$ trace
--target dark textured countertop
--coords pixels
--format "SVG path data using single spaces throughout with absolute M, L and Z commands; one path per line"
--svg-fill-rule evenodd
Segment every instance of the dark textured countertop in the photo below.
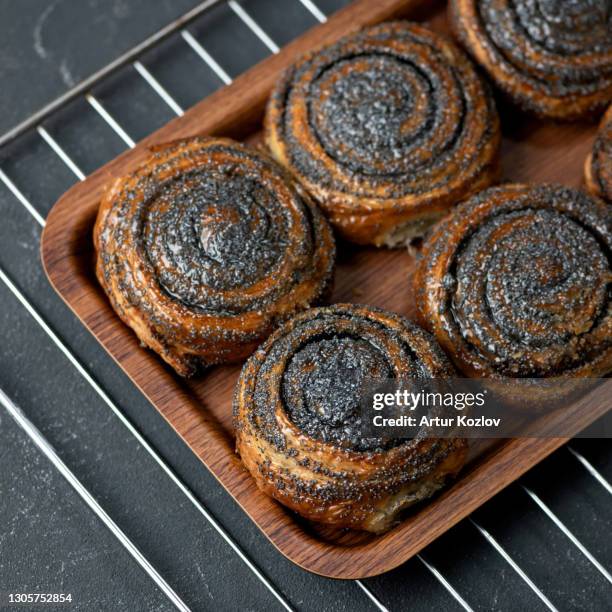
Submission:
M 519 485 L 529 486 L 603 568 L 612 568 L 612 508 L 609 490 L 565 447 L 466 520 L 446 534 L 416 558 L 391 573 L 361 582 L 328 580 L 308 573 L 283 559 L 69 311 L 44 278 L 38 250 L 41 227 L 32 211 L 44 217 L 55 201 L 77 178 L 35 130 L 0 151 L 0 167 L 24 196 L 21 201 L 0 181 L 0 386 L 52 444 L 63 461 L 183 601 L 194 610 L 282 610 L 280 602 L 204 515 L 204 507 L 292 609 L 308 610 L 449 610 L 462 609 L 462 600 L 474 610 L 547 609 L 538 591 L 560 610 L 610 610 L 612 585 L 601 571 Z M 0 406 L 0 609 L 6 609 L 6 592 L 71 592 L 72 606 L 44 606 L 40 609 L 117 610 L 172 610 L 172 603 L 6 411 Z M 195 0 L 0 0 L 0 134 L 95 70 L 196 4 Z M 125 143 L 82 97 L 47 121 L 44 126 L 85 174 L 123 151 Z M 169 120 L 174 112 L 130 66 L 93 92 L 135 141 Z M 220 79 L 177 34 L 141 60 L 184 109 L 222 85 Z M 189 29 L 230 76 L 235 76 L 271 51 L 226 5 L 197 20 Z M 242 4 L 279 46 L 317 22 L 300 0 L 244 0 Z M 612 480 L 612 454 L 608 440 L 576 440 L 570 445 L 608 480 Z M 195 504 L 133 434 L 138 431 L 195 496 Z M 314 0 L 327 15 L 345 3 L 341 0 Z M 124 414 L 134 429 L 129 429 L 117 414 Z M 485 528 L 498 548 L 475 525 Z

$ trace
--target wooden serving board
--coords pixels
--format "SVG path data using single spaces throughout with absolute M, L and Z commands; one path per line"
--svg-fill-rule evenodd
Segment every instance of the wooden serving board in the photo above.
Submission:
M 428 22 L 437 31 L 448 32 L 444 3 L 410 0 L 359 0 L 308 32 L 203 101 L 70 189 L 50 211 L 42 239 L 42 259 L 49 279 L 63 299 L 269 539 L 287 557 L 307 570 L 335 578 L 361 578 L 381 573 L 397 567 L 564 443 L 567 439 L 520 439 L 501 442 L 471 461 L 454 485 L 431 501 L 416 508 L 399 526 L 382 536 L 332 530 L 304 521 L 260 492 L 235 453 L 231 419 L 231 397 L 240 366 L 216 367 L 189 381 L 176 376 L 154 353 L 141 347 L 134 334 L 115 315 L 94 276 L 92 230 L 102 192 L 111 179 L 131 171 L 147 157 L 150 146 L 198 134 L 224 135 L 258 144 L 265 102 L 280 72 L 300 54 L 370 24 L 399 17 Z M 581 182 L 583 162 L 591 146 L 595 131 L 595 124 L 557 124 L 530 119 L 512 108 L 500 107 L 504 134 L 502 155 L 504 181 L 560 182 L 577 187 Z M 410 316 L 414 313 L 409 278 L 414 258 L 405 250 L 387 251 L 340 244 L 333 301 L 368 303 Z M 576 424 L 576 432 L 589 423 L 584 418 Z

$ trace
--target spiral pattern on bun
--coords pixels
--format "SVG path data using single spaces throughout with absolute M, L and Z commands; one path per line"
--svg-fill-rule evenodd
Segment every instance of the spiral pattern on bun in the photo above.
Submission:
M 465 440 L 428 438 L 420 433 L 410 440 L 390 440 L 363 437 L 361 426 L 361 399 L 367 381 L 389 378 L 448 378 L 454 370 L 435 342 L 427 333 L 398 315 L 365 306 L 338 304 L 301 313 L 275 332 L 246 362 L 236 388 L 234 400 L 234 416 L 238 451 L 243 462 L 262 490 L 306 518 L 337 526 L 379 532 L 391 527 L 404 508 L 431 495 L 459 470 L 465 459 Z
M 610 204 L 612 204 L 612 104 L 605 114 L 601 122 L 592 150 L 587 159 L 585 165 L 585 182 L 587 190 L 593 195 L 600 197 Z
M 450 7 L 453 29 L 465 48 L 486 71 L 495 83 L 523 108 L 538 115 L 559 119 L 573 119 L 590 116 L 606 107 L 612 99 L 612 4 L 606 0 L 451 0 Z
M 195 138 L 159 148 L 143 166 L 112 184 L 101 205 L 94 233 L 97 256 L 97 275 L 118 315 L 132 328 L 143 343 L 159 353 L 181 375 L 191 375 L 198 366 L 237 360 L 248 356 L 278 323 L 322 297 L 330 288 L 336 251 L 330 227 L 303 190 L 274 162 L 265 155 L 226 139 Z
M 422 234 L 426 227 L 460 199 L 489 185 L 497 175 L 497 157 L 500 139 L 498 116 L 488 88 L 465 55 L 450 41 L 421 26 L 406 21 L 373 26 L 299 59 L 278 84 L 269 102 L 266 118 L 266 141 L 274 157 L 289 168 L 307 188 L 342 235 L 354 242 L 396 246 Z
M 612 210 L 602 202 L 580 191 L 559 186 L 506 185 L 486 190 L 461 205 L 438 225 L 426 246 L 415 277 L 415 288 L 421 321 L 434 335 L 458 368 L 469 377 L 600 377 L 612 371 Z

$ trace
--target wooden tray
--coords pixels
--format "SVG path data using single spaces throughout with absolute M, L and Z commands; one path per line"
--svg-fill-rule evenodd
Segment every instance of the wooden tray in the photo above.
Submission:
M 42 259 L 50 281 L 63 299 L 281 553 L 307 570 L 334 578 L 361 578 L 382 573 L 401 564 L 565 442 L 566 438 L 542 439 L 520 439 L 503 442 L 471 462 L 454 485 L 428 503 L 417 508 L 399 526 L 382 536 L 333 531 L 304 521 L 261 493 L 235 454 L 231 420 L 231 395 L 240 367 L 216 367 L 194 380 L 181 380 L 152 352 L 141 348 L 134 334 L 116 317 L 95 278 L 93 263 L 92 228 L 103 188 L 114 177 L 129 172 L 144 160 L 151 145 L 197 134 L 217 134 L 257 143 L 266 99 L 279 73 L 300 53 L 336 39 L 363 26 L 401 16 L 428 22 L 437 31 L 447 31 L 444 3 L 409 0 L 360 0 L 310 31 L 206 99 L 69 190 L 51 210 L 42 239 Z M 502 162 L 505 181 L 556 181 L 576 186 L 581 183 L 582 165 L 591 145 L 596 126 L 580 124 L 557 125 L 527 118 L 514 109 L 501 108 L 505 133 Z M 334 300 L 368 303 L 411 316 L 413 309 L 408 278 L 413 260 L 405 250 L 389 251 L 340 245 Z M 575 423 L 577 432 L 589 422 Z

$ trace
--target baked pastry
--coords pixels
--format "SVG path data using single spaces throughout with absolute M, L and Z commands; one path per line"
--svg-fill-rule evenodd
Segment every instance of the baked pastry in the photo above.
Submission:
M 500 141 L 499 120 L 489 89 L 466 56 L 450 41 L 422 26 L 406 22 L 394 22 L 367 28 L 332 45 L 302 57 L 287 71 L 274 90 L 268 105 L 265 122 L 267 144 L 275 158 L 290 169 L 306 187 L 342 236 L 357 243 L 393 246 L 400 246 L 423 234 L 426 228 L 459 200 L 491 184 L 498 173 L 497 157 Z
M 555 0 L 450 0 L 451 21 L 454 32 L 471 55 L 487 72 L 495 84 L 523 108 L 540 116 L 561 119 L 589 118 L 607 106 L 612 99 L 612 8 L 609 0 L 575 0 L 564 2 Z
M 585 165 L 585 182 L 587 190 L 593 195 L 601 197 L 610 204 L 612 204 L 612 104 L 605 114 L 602 120 L 591 152 L 587 158 Z
M 601 201 L 577 190 L 553 185 L 532 186 L 516 184 L 487 189 L 459 206 L 437 226 L 425 247 L 413 281 L 420 320 L 433 334 L 460 371 L 469 376 L 491 378 L 600 377 L 612 372 L 612 304 L 610 290 L 612 279 L 612 209 Z
M 266 155 L 225 138 L 193 138 L 158 148 L 148 161 L 131 174 L 115 181 L 102 200 L 94 230 L 98 278 L 117 313 L 145 345 L 154 350 L 181 375 L 191 375 L 197 367 L 243 359 L 283 320 L 323 297 L 330 288 L 334 268 L 335 248 L 331 228 L 311 200 L 287 173 Z
M 383 377 L 406 378 L 448 377 L 453 375 L 453 368 L 431 337 L 419 328 L 398 315 L 365 306 L 339 304 L 302 312 L 275 332 L 250 358 L 244 366 L 234 395 L 234 418 L 238 451 L 244 464 L 263 491 L 306 518 L 340 527 L 381 532 L 392 526 L 403 509 L 431 495 L 462 467 L 467 451 L 466 440 L 427 438 L 421 431 L 412 439 L 364 438 L 361 429 L 360 395 L 367 380 L 379 380 Z

